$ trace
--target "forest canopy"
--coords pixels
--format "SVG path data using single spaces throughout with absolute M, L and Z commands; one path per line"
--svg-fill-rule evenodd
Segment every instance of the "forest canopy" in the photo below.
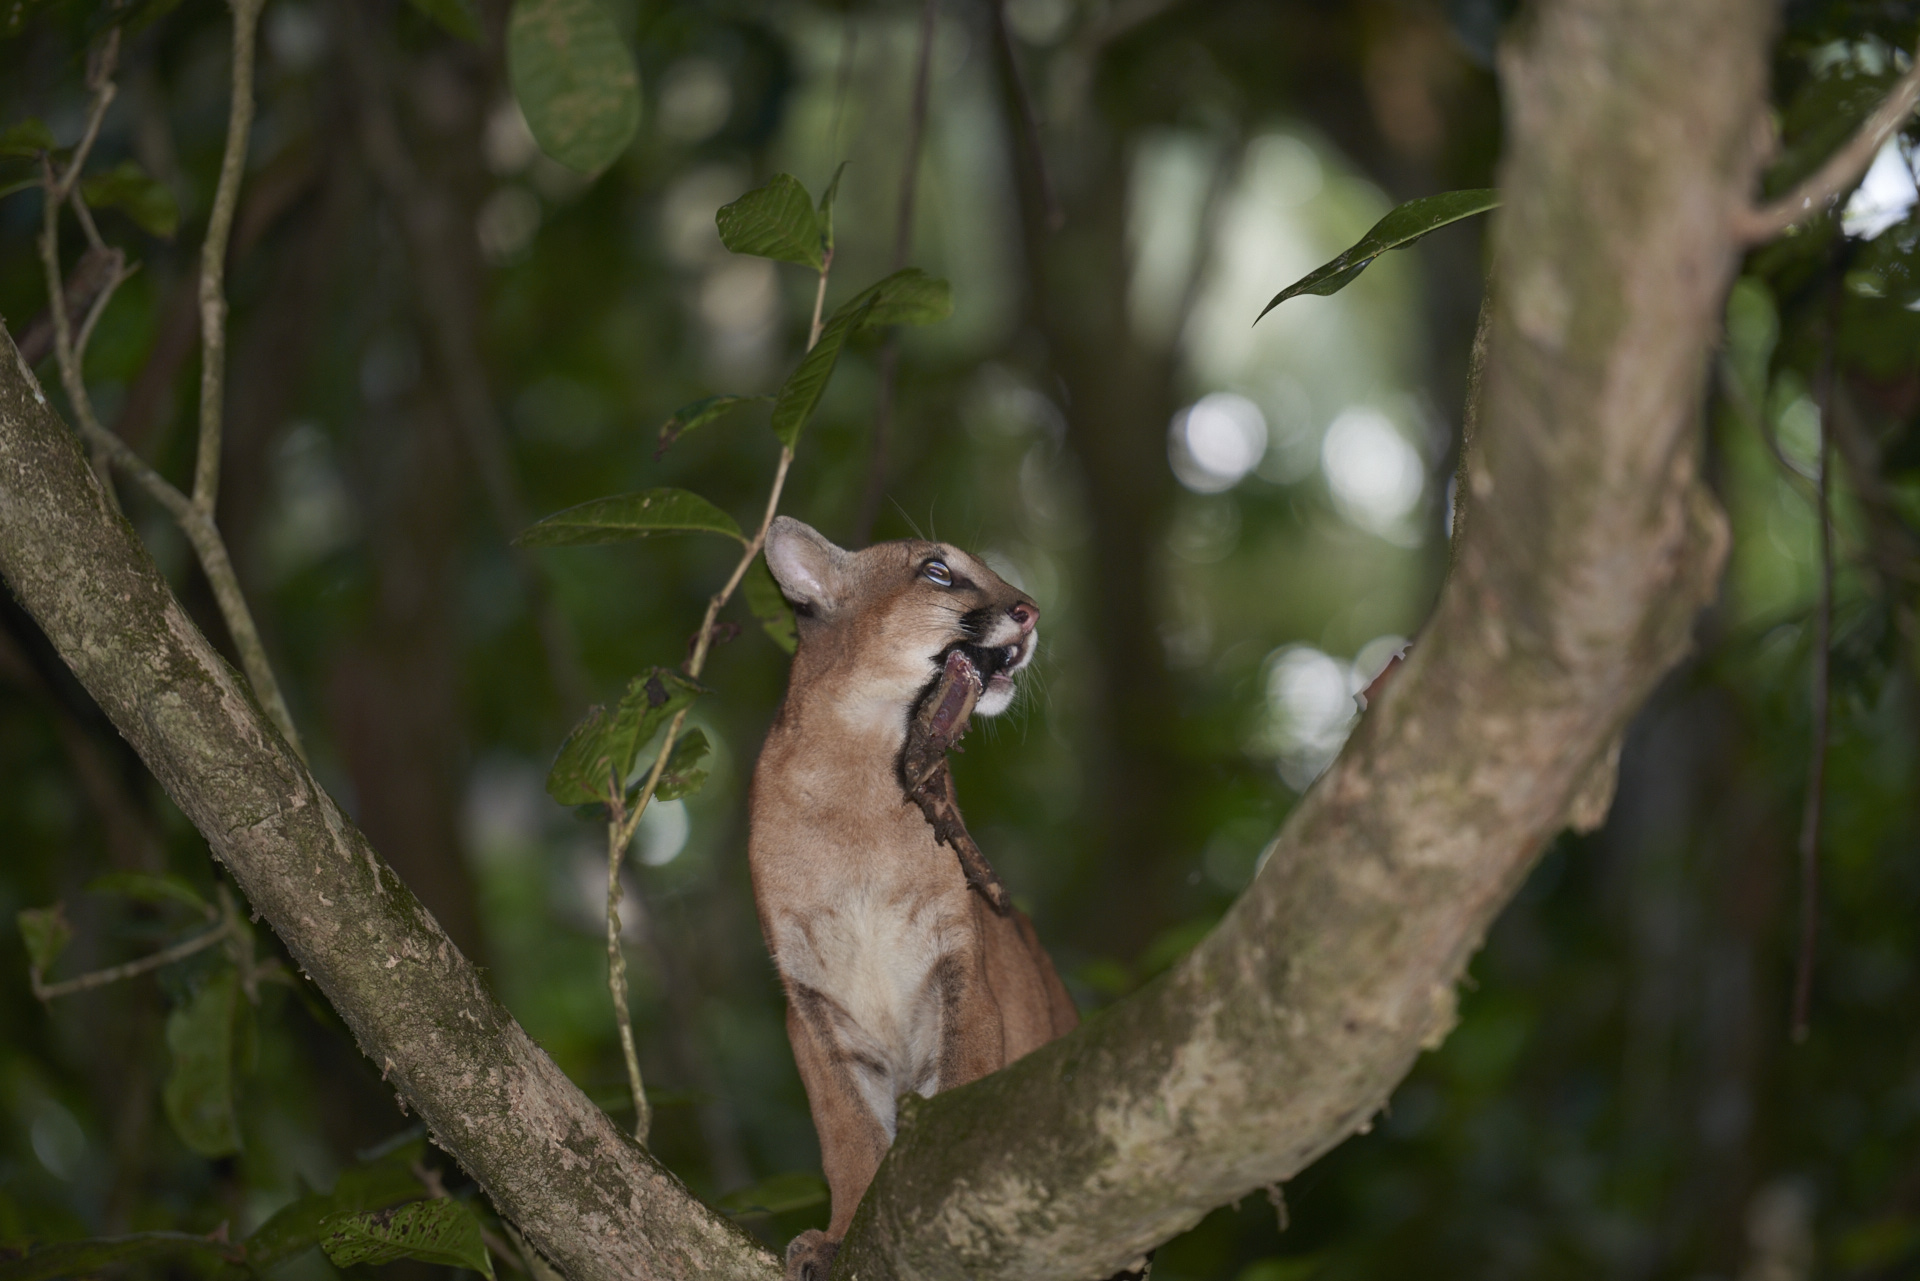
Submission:
M 676 3 L 672 0 L 21 0 L 0 17 L 0 717 L 0 1086 L 0 1278 L 105 1274 L 304 1278 L 445 1269 L 586 1275 L 778 1275 L 771 1251 L 827 1218 L 818 1152 L 746 878 L 746 787 L 793 648 L 792 616 L 755 553 L 776 507 L 845 544 L 923 535 L 966 546 L 1041 605 L 1044 642 L 1017 705 L 952 762 L 968 823 L 1091 1021 L 1079 1036 L 914 1114 L 848 1256 L 892 1275 L 1100 1275 L 1155 1244 L 1154 1277 L 1337 1281 L 1434 1267 L 1486 1277 L 1896 1277 L 1920 1262 L 1920 272 L 1914 159 L 1920 3 L 1456 0 L 1024 0 Z M 506 1105 L 453 1078 L 477 1063 L 520 1075 L 594 1173 L 547 1186 Z M 1039 1171 L 1069 1190 L 969 1256 L 951 1224 Z M 307 891 L 395 951 L 351 957 L 302 925 Z M 1058 1155 L 1111 1121 L 1152 1158 Z M 599 1244 L 567 1236 L 597 1197 L 636 1208 Z

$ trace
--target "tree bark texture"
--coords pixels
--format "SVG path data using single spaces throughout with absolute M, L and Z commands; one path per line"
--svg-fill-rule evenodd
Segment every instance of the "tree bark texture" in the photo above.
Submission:
M 1365 718 L 1344 755 L 1297 808 L 1248 892 L 1210 939 L 1158 982 L 1003 1072 L 931 1100 L 903 1099 L 899 1137 L 846 1240 L 837 1277 L 1095 1278 L 1109 1274 L 1226 1201 L 1289 1176 L 1369 1122 L 1418 1055 L 1452 1027 L 1455 984 L 1495 913 L 1506 902 L 1655 681 L 1681 656 L 1724 557 L 1725 522 L 1696 479 L 1700 382 L 1736 256 L 1728 218 L 1752 188 L 1770 6 L 1762 0 L 1544 0 L 1527 18 L 1500 63 L 1510 121 L 1482 402 L 1465 474 L 1471 511 L 1445 592 L 1407 667 Z M 110 510 L 75 444 L 20 370 L 9 341 L 0 341 L 0 572 L 70 664 L 433 1133 L 573 1281 L 605 1277 L 773 1277 L 775 1260 L 697 1202 L 587 1101 L 488 994 L 477 974 L 274 734 L 237 678 L 191 625 L 125 521 Z
M 1491 920 L 1565 819 L 1590 770 L 1606 770 L 1628 717 L 1688 646 L 1693 618 L 1713 593 L 1727 538 L 1724 519 L 1697 479 L 1701 380 L 1737 255 L 1728 220 L 1752 189 L 1771 8 L 1761 0 L 1565 0 L 1538 5 L 1504 51 L 1500 65 L 1509 123 L 1496 242 L 1495 297 L 1477 438 L 1467 469 L 1472 510 L 1448 585 L 1406 668 L 1364 719 L 1343 756 L 1297 808 L 1248 892 L 1210 938 L 1162 980 L 1003 1072 L 903 1110 L 899 1135 L 848 1236 L 836 1277 L 1104 1277 L 1234 1197 L 1287 1178 L 1370 1121 L 1423 1048 L 1436 1045 L 1454 1023 L 1455 985 Z
M 0 575 L 157 779 L 208 839 L 212 852 L 354 1032 L 359 1044 L 442 1146 L 478 1179 L 496 1205 L 575 1281 L 605 1278 L 775 1277 L 778 1263 L 747 1235 L 704 1206 L 584 1096 L 511 1018 L 438 924 L 346 819 L 264 717 L 242 681 L 194 626 L 125 519 L 112 509 L 77 444 L 20 366 L 11 338 L 0 326 Z

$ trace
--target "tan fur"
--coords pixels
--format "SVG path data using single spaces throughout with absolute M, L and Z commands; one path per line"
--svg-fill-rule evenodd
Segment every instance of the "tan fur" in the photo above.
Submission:
M 789 1034 L 816 1125 L 832 1201 L 829 1230 L 797 1238 L 789 1253 L 789 1277 L 822 1276 L 894 1134 L 897 1099 L 909 1090 L 926 1096 L 986 1075 L 1075 1026 L 1078 1014 L 1024 913 L 997 914 L 967 884 L 954 851 L 937 843 L 926 817 L 904 794 L 898 765 L 915 703 L 940 673 L 944 654 L 958 641 L 1017 651 L 1016 669 L 1032 657 L 1038 606 L 974 557 L 946 544 L 907 540 L 848 554 L 798 522 L 781 517 L 769 531 L 768 562 L 799 614 L 800 638 L 787 693 L 760 756 L 752 784 L 750 862 L 760 922 L 787 994 Z M 997 714 L 1012 697 L 1005 677 L 990 683 L 977 712 Z M 952 587 L 930 583 L 922 566 L 935 557 L 950 569 Z

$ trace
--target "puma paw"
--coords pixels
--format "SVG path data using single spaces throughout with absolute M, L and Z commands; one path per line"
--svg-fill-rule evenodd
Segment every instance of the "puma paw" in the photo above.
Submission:
M 802 1233 L 790 1242 L 786 1251 L 786 1281 L 826 1281 L 839 1247 L 839 1242 L 828 1238 L 824 1232 L 814 1229 Z

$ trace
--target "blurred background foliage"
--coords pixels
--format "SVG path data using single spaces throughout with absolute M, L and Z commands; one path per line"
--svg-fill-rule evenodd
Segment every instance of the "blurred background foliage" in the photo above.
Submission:
M 1270 294 L 1351 243 L 1398 200 L 1493 182 L 1500 127 L 1492 50 L 1512 7 L 1497 0 L 948 0 L 936 14 L 908 260 L 952 281 L 954 317 L 900 336 L 889 404 L 881 343 L 855 345 L 803 444 L 783 508 L 845 543 L 924 532 L 973 548 L 1042 603 L 1046 643 L 1016 711 L 978 732 L 955 768 L 972 828 L 1046 939 L 1083 1010 L 1099 1009 L 1181 955 L 1251 878 L 1265 840 L 1345 737 L 1356 691 L 1419 626 L 1440 583 L 1485 220 L 1441 231 L 1332 298 L 1297 298 L 1251 327 Z M 677 664 L 730 553 L 702 539 L 514 552 L 508 538 L 530 519 L 603 493 L 678 484 L 753 519 L 778 453 L 760 410 L 741 410 L 652 457 L 660 422 L 707 393 L 773 391 L 805 346 L 812 274 L 724 251 L 714 210 L 781 170 L 819 192 L 844 159 L 830 306 L 892 268 L 923 12 L 907 1 L 606 0 L 640 73 L 639 131 L 603 174 L 587 179 L 543 156 L 507 86 L 504 4 L 267 0 L 255 125 L 232 254 L 229 419 L 220 520 L 319 775 L 568 1073 L 613 1112 L 630 1111 L 605 985 L 603 827 L 548 800 L 542 779 L 568 726 L 649 664 Z M 1708 396 L 1708 468 L 1737 532 L 1721 603 L 1629 737 L 1607 827 L 1557 841 L 1476 960 L 1459 1030 L 1416 1068 L 1386 1114 L 1284 1191 L 1220 1210 L 1160 1252 L 1156 1277 L 1268 1281 L 1406 1275 L 1774 1279 L 1920 1276 L 1920 809 L 1915 611 L 1920 572 L 1920 246 L 1908 128 L 1844 207 L 1749 260 Z M 267 981 L 234 1006 L 233 942 L 133 980 L 41 1003 L 19 938 L 0 944 L 0 1240 L 16 1244 L 160 1228 L 240 1236 L 361 1159 L 408 1148 L 410 1120 L 311 988 Z M 746 882 L 743 792 L 786 662 L 736 602 L 743 633 L 714 654 L 693 719 L 715 748 L 709 787 L 647 814 L 624 906 L 634 1013 L 662 1160 L 773 1243 L 826 1219 L 815 1144 Z M 34 115 L 68 146 L 83 127 L 87 42 L 122 22 L 121 83 L 89 173 L 132 162 L 173 196 L 179 227 L 103 209 L 100 231 L 141 265 L 102 317 L 87 373 L 104 421 L 178 482 L 192 466 L 196 264 L 225 126 L 229 13 L 211 0 L 43 0 L 10 8 L 0 46 L 0 128 Z M 52 978 L 134 958 L 191 933 L 194 908 L 87 888 L 108 872 L 171 873 L 214 900 L 206 849 L 9 600 L 0 622 L 0 916 L 61 901 L 75 938 Z M 1790 0 L 1775 62 L 1779 187 L 1821 159 L 1905 67 L 1920 25 L 1912 0 Z M 1837 567 L 1820 949 L 1810 1039 L 1788 1041 L 1798 832 L 1811 753 L 1818 526 L 1811 494 L 1830 424 Z M 178 1027 L 217 1000 L 234 1007 L 232 1143 L 180 1116 Z M 0 310 L 19 339 L 44 307 L 34 194 L 0 199 Z M 210 636 L 226 633 L 178 529 L 123 483 L 126 509 Z M 317 1279 L 333 1268 L 308 1249 L 275 1275 Z M 213 1268 L 190 1257 L 140 1265 L 153 1274 Z

